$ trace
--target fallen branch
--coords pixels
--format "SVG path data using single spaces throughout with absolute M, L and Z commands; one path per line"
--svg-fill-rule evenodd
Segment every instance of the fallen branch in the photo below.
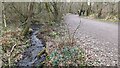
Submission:
M 16 45 L 16 43 L 12 48 L 10 52 L 10 57 L 12 53 Z
M 8 55 L 9 57 L 8 58 L 8 63 L 10 68 L 11 64 L 11 56 L 14 49 L 16 45 L 16 43 L 13 47 L 12 45 L 12 48 L 9 53 Z

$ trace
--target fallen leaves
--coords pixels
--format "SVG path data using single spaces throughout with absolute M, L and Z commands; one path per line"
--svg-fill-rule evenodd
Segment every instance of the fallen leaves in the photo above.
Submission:
M 7 31 L 3 31 L 2 36 L 1 38 L 0 36 L 0 44 L 2 47 L 3 52 L 4 50 L 3 57 L 4 60 L 3 61 L 4 65 L 9 65 L 7 64 L 11 65 L 15 64 L 13 63 L 16 62 L 21 59 L 22 55 L 21 52 L 23 51 L 27 44 L 29 44 L 29 41 L 31 40 L 27 40 L 27 42 L 24 38 L 23 40 L 23 36 L 19 35 L 21 34 L 21 29 L 17 29 L 13 31 L 13 30 L 8 29 Z M 24 45 L 24 47 L 22 46 L 20 45 Z

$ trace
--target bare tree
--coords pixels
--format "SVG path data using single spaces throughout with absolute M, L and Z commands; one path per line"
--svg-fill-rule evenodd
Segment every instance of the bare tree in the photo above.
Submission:
M 34 3 L 29 3 L 28 7 L 28 11 L 26 23 L 27 23 L 25 26 L 25 27 L 22 32 L 23 37 L 25 35 L 26 35 L 29 30 L 31 23 L 33 15 L 33 11 Z

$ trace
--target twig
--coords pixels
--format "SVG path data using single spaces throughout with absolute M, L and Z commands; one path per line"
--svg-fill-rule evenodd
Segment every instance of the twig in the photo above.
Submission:
M 81 19 L 79 24 L 73 33 L 73 37 L 72 37 L 73 39 L 77 31 L 80 27 Z
M 11 65 L 11 55 L 16 45 L 16 43 L 12 48 L 10 52 L 9 53 L 8 62 L 10 68 Z
M 14 12 L 15 11 L 21 15 L 22 17 L 27 18 L 14 6 L 14 3 L 12 3 L 12 7 L 14 8 Z
M 67 30 L 67 32 L 69 36 L 69 40 L 71 40 L 70 29 L 69 31 L 68 24 L 66 24 Z
M 10 52 L 10 57 L 12 53 L 16 45 L 16 43 L 12 48 Z
M 68 24 L 66 24 L 67 26 L 67 32 L 69 36 L 70 43 L 74 44 L 73 43 L 74 39 L 76 37 L 74 37 L 77 31 L 80 27 L 81 23 L 80 25 L 81 21 L 80 19 L 80 22 L 78 26 L 76 28 L 72 34 L 73 35 L 70 35 L 70 31 L 68 27 Z

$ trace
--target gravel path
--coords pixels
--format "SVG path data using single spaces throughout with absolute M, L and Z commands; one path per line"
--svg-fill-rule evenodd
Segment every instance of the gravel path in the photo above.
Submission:
M 71 14 L 66 14 L 68 15 L 64 16 L 64 22 L 68 24 L 69 30 L 70 28 L 71 33 L 75 30 L 78 25 L 80 24 L 80 27 L 76 34 L 76 37 L 78 41 L 76 42 L 79 44 L 81 44 L 81 46 L 79 47 L 83 48 L 86 53 L 87 57 L 86 62 L 91 65 L 99 66 L 100 65 L 111 66 L 115 66 L 118 62 L 118 26 L 115 24 L 101 22 L 93 20 L 92 20 L 81 18 L 77 15 Z

